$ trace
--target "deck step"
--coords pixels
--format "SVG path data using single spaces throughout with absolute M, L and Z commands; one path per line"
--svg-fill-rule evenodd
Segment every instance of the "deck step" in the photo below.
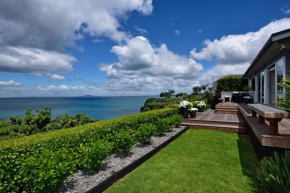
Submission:
M 216 106 L 215 109 L 227 109 L 238 110 L 239 108 L 240 107 L 234 106 L 227 107 L 223 106 Z
M 215 113 L 224 114 L 239 114 L 240 113 L 238 109 L 237 110 L 235 109 L 217 109 L 216 108 Z
M 182 122 L 182 126 L 183 125 L 189 126 L 189 128 L 194 129 L 206 129 L 215 130 L 231 132 L 238 133 L 247 133 L 247 129 L 245 127 L 237 126 L 228 125 L 220 124 L 210 124 L 194 123 L 189 123 L 183 124 Z
M 245 126 L 245 123 L 240 121 L 233 121 L 229 122 L 223 121 L 225 122 L 220 121 L 204 120 L 187 119 L 186 119 L 184 119 L 183 123 L 186 124 L 194 123 L 198 124 L 196 123 L 203 124 L 210 124 L 217 125 L 221 124 L 223 125 L 238 126 L 242 127 Z

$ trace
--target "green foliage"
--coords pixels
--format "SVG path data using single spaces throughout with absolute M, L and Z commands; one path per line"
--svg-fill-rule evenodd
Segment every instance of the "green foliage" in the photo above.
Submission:
M 18 116 L 12 117 L 8 120 L 0 120 L 0 140 L 18 137 L 28 136 L 36 133 L 53 130 L 57 130 L 65 128 L 70 128 L 81 125 L 98 121 L 98 119 L 93 119 L 89 118 L 86 114 L 79 113 L 73 116 L 68 115 L 67 113 L 63 116 L 57 116 L 55 119 L 51 120 L 51 107 L 45 107 L 44 110 L 39 110 L 37 109 L 35 114 L 32 114 L 32 109 L 30 108 L 26 111 L 25 116 L 23 120 Z
M 221 78 L 217 80 L 217 84 L 216 93 L 221 93 L 223 91 L 234 91 L 243 90 L 244 86 L 247 85 L 247 81 L 243 79 L 241 75 L 230 75 Z
M 47 125 L 46 126 L 45 128 L 47 131 L 52 130 L 58 130 L 64 128 L 70 128 L 78 126 L 87 124 L 88 123 L 92 123 L 98 121 L 98 119 L 91 119 L 90 117 L 83 113 L 79 113 L 73 116 L 71 116 L 67 113 L 63 116 L 58 116 Z
M 162 98 L 166 97 L 164 98 L 169 98 L 176 92 L 174 90 L 170 90 L 167 92 L 162 92 L 160 93 L 160 97 Z
M 115 141 L 115 146 L 116 150 L 127 155 L 130 151 L 135 143 L 135 139 L 130 130 L 121 130 L 117 135 L 117 137 Z
M 182 100 L 178 99 L 168 99 L 154 98 L 150 98 L 145 101 L 144 106 L 141 107 L 140 111 L 143 112 L 144 112 L 156 109 L 161 109 L 167 107 L 169 107 L 175 104 L 180 104 L 178 103 Z
M 192 91 L 193 89 L 193 94 L 197 94 L 201 92 L 202 88 L 200 86 L 197 86 L 193 87 Z
M 260 165 L 260 169 L 257 173 L 257 177 L 260 181 L 262 185 L 267 191 L 279 193 L 289 193 L 290 191 L 290 151 L 285 151 L 284 155 L 279 156 L 279 154 L 275 152 L 273 157 L 265 158 L 263 158 L 259 164 Z
M 134 144 L 136 134 L 140 125 L 144 124 L 155 123 L 160 119 L 166 119 L 177 113 L 177 109 L 171 109 L 167 108 L 117 118 L 98 122 L 91 123 L 69 129 L 62 129 L 43 133 L 39 133 L 30 136 L 0 141 L 0 192 L 21 192 L 25 190 L 31 189 L 36 192 L 54 192 L 62 181 L 72 172 L 76 169 L 80 169 L 84 168 L 89 172 L 97 170 L 101 159 L 107 156 L 106 152 L 111 152 L 111 149 L 106 145 L 102 146 L 96 142 L 101 141 L 102 145 L 106 141 L 110 144 L 114 141 L 113 151 L 118 149 L 127 154 Z M 50 166 L 49 163 L 61 163 L 61 166 L 56 164 Z M 36 165 L 28 165 L 31 162 Z M 37 170 L 32 170 L 33 166 Z M 42 161 L 46 164 L 41 165 Z M 130 128 L 130 131 L 124 130 Z M 45 173 L 41 174 L 42 170 Z
M 184 119 L 182 115 L 178 114 L 176 114 L 170 117 L 172 121 L 173 125 L 175 125 L 175 127 L 179 127 L 183 120 Z
M 23 185 L 23 190 L 29 192 L 53 192 L 57 191 L 60 187 L 63 181 L 66 179 L 67 175 L 72 173 L 76 168 L 76 164 L 73 160 L 73 156 L 69 150 L 65 149 L 58 150 L 60 151 L 45 150 L 39 155 L 33 155 L 26 160 L 25 160 L 20 169 L 23 179 L 19 179 Z
M 167 117 L 169 118 L 158 119 L 157 122 L 156 127 L 157 125 L 157 134 L 161 135 L 162 134 L 165 132 L 170 131 L 173 124 L 174 124 L 174 120 L 172 119 L 170 118 L 172 117 Z
M 45 107 L 44 110 L 41 110 L 37 109 L 35 114 L 32 114 L 32 108 L 30 108 L 26 111 L 25 116 L 23 121 L 25 125 L 30 125 L 35 126 L 40 130 L 41 130 L 50 122 L 51 116 L 51 107 Z
M 99 169 L 101 165 L 101 161 L 107 158 L 112 150 L 113 147 L 112 146 L 109 142 L 102 140 L 99 141 L 90 143 L 89 143 L 85 145 L 81 144 L 79 150 L 81 157 L 79 166 L 86 169 L 87 173 L 92 173 L 99 170 Z
M 151 136 L 155 135 L 156 133 L 157 135 L 157 129 L 155 125 L 153 124 L 142 124 L 138 129 L 137 136 L 137 140 L 142 143 L 145 144 L 146 144 L 150 143 L 151 139 Z
M 284 87 L 285 95 L 283 96 L 279 96 L 279 101 L 277 103 L 279 107 L 280 108 L 285 110 L 290 111 L 290 76 L 288 76 L 288 77 L 282 80 L 282 82 L 278 83 L 278 86 L 282 87 L 283 89 Z

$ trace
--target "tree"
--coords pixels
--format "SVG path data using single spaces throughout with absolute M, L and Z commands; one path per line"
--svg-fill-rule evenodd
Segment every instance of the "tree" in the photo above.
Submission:
M 288 77 L 284 79 L 279 83 L 278 82 L 278 86 L 282 87 L 284 89 L 285 93 L 285 95 L 281 96 L 279 96 L 277 103 L 279 108 L 289 111 L 290 111 L 290 76 L 288 76 Z
M 202 85 L 200 86 L 201 90 L 201 91 L 205 91 L 207 86 L 206 85 Z
M 201 91 L 201 87 L 197 86 L 196 86 L 194 87 L 193 88 L 193 94 L 197 94 Z
M 161 92 L 160 95 L 161 98 L 165 97 L 165 93 L 163 92 Z
M 175 95 L 176 98 L 181 97 L 185 94 L 183 93 L 179 93 Z
M 169 90 L 168 92 L 170 95 L 171 96 L 176 92 L 173 90 Z

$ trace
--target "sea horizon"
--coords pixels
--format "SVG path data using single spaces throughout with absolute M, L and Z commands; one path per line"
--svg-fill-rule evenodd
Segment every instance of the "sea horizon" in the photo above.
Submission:
M 150 96 L 86 96 L 72 96 L 60 97 L 62 96 L 52 97 L 49 96 L 45 97 L 12 97 L 0 98 L 0 119 L 8 119 L 12 116 L 18 116 L 22 118 L 25 116 L 25 112 L 28 108 L 32 108 L 34 113 L 36 109 L 44 109 L 44 107 L 52 107 L 52 118 L 56 118 L 59 114 L 61 116 L 67 113 L 70 115 L 74 115 L 78 113 L 83 113 L 87 114 L 91 118 L 99 118 L 100 120 L 104 120 L 132 114 L 139 113 L 141 106 L 143 106 L 146 100 L 153 97 L 152 95 Z

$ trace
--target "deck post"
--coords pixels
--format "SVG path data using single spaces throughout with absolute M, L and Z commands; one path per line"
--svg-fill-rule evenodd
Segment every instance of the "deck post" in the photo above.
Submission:
M 252 117 L 256 117 L 256 113 L 253 109 L 252 112 Z
M 270 134 L 275 135 L 279 134 L 278 133 L 278 122 L 282 120 L 280 119 L 271 119 L 269 120 L 270 124 Z
M 265 118 L 259 115 L 259 123 L 261 124 L 265 124 Z

